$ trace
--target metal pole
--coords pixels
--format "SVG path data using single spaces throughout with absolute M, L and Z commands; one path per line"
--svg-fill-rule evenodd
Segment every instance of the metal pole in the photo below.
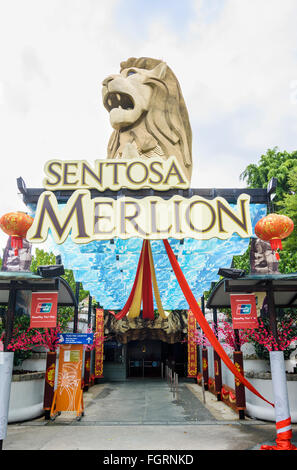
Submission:
M 208 377 L 209 379 L 208 370 L 208 352 L 207 348 L 202 346 L 202 371 L 204 387 L 205 390 L 208 390 Z M 204 316 L 205 316 L 205 300 L 203 295 L 201 298 L 201 310 Z
M 88 312 L 88 328 L 92 328 L 91 322 L 92 306 L 92 296 L 89 295 Z
M 175 391 L 176 393 L 175 386 L 175 371 L 173 374 L 173 391 L 172 389 L 173 393 L 173 397 L 175 400 Z
M 176 396 L 177 398 L 178 390 L 178 374 L 176 373 L 174 373 L 174 397 Z
M 4 351 L 8 351 L 8 346 L 10 343 L 12 338 L 14 323 L 14 317 L 16 301 L 16 294 L 17 292 L 16 287 L 16 283 L 15 281 L 11 281 L 10 286 L 8 302 L 8 308 L 6 316 L 5 327 L 4 349 Z
M 236 403 L 238 410 L 239 415 L 239 419 L 245 419 L 245 412 L 244 410 L 246 406 L 245 389 L 244 385 L 235 379 L 235 385 Z M 235 343 L 235 349 L 233 354 L 234 358 L 234 362 L 237 367 L 240 371 L 242 375 L 244 374 L 243 367 L 243 357 L 242 353 L 240 349 L 240 342 L 239 333 L 238 329 L 234 329 Z
M 239 415 L 239 419 L 245 419 L 245 414 L 244 410 L 246 401 L 245 400 L 245 389 L 244 385 L 235 378 L 235 387 L 236 403 L 238 410 Z M 240 349 L 240 342 L 239 333 L 238 329 L 234 329 L 235 345 L 235 349 L 233 355 L 235 365 L 242 375 L 244 375 L 243 366 L 243 357 L 242 353 Z
M 204 316 L 205 316 L 205 302 L 204 295 L 202 295 L 201 298 L 201 310 Z
M 221 363 L 221 359 L 215 349 L 214 352 L 214 372 L 215 386 L 215 390 L 217 398 L 217 401 L 221 401 L 222 378 Z M 215 326 L 215 334 L 218 339 L 218 326 L 217 313 L 217 309 L 213 307 L 213 319 Z
M 291 450 L 292 448 L 296 449 L 296 447 L 291 444 L 292 431 L 290 409 L 288 395 L 284 357 L 283 351 L 278 350 L 279 348 L 279 341 L 277 329 L 276 312 L 274 300 L 273 286 L 271 281 L 268 283 L 267 298 L 269 312 L 270 328 L 277 345 L 277 350 L 269 352 L 271 369 L 272 383 L 275 402 L 275 416 L 277 433 L 276 446 L 268 447 L 269 448 Z M 268 448 L 265 445 L 260 448 Z
M 74 310 L 73 330 L 73 333 L 77 333 L 78 331 L 78 312 L 79 298 L 80 282 L 76 282 L 76 289 L 75 293 L 76 303 Z
M 204 379 L 202 375 L 202 382 L 201 380 L 202 390 L 203 402 L 205 405 L 206 400 L 205 399 L 205 392 Z
M 173 376 L 173 398 L 175 398 L 176 390 L 176 374 L 174 371 Z
M 269 284 L 267 292 L 267 299 L 269 316 L 270 328 L 275 340 L 277 344 L 279 348 L 279 342 L 277 329 L 276 312 L 274 301 L 274 296 L 272 282 L 269 282 Z

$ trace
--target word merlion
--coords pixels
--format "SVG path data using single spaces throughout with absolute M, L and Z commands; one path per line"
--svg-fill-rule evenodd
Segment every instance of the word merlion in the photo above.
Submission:
M 171 156 L 176 157 L 188 181 L 190 182 L 192 171 L 192 133 L 187 110 L 178 80 L 165 62 L 155 59 L 143 57 L 144 58 L 130 58 L 121 64 L 120 74 L 108 76 L 103 82 L 102 96 L 104 105 L 109 113 L 111 125 L 114 129 L 108 144 L 107 157 L 111 159 L 128 159 L 140 157 L 160 157 L 166 160 Z

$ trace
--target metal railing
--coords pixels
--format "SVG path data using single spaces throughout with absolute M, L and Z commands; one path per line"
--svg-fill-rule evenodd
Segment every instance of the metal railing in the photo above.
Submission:
M 164 379 L 166 380 L 171 392 L 173 393 L 173 399 L 178 398 L 178 394 L 179 390 L 178 386 L 179 382 L 178 378 L 178 374 L 171 369 L 168 365 L 165 365 L 165 375 Z

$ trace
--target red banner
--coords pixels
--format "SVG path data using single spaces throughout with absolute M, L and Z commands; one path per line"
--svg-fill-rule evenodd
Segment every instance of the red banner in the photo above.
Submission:
M 213 347 L 217 352 L 226 365 L 231 371 L 248 389 L 266 402 L 273 406 L 274 404 L 265 399 L 253 386 L 237 369 L 234 365 L 217 339 L 202 312 L 187 282 L 171 247 L 168 240 L 164 239 L 163 242 L 172 267 L 183 293 L 197 321 Z
M 115 312 L 110 311 L 110 313 L 114 315 L 117 320 L 124 318 L 124 316 L 128 313 L 132 303 L 138 282 L 139 277 L 143 261 L 143 257 L 144 253 L 145 244 L 143 241 L 141 253 L 139 259 L 135 278 L 131 292 L 127 301 L 123 309 L 117 314 L 113 313 Z
M 95 344 L 95 378 L 103 378 L 103 364 L 104 342 L 104 310 L 96 308 L 96 321 Z
M 233 329 L 237 329 L 258 328 L 257 312 L 255 295 L 251 294 L 231 294 L 230 297 L 232 317 Z
M 196 378 L 197 376 L 197 345 L 195 340 L 196 324 L 196 320 L 191 310 L 189 310 L 188 313 L 188 369 L 188 377 L 191 378 Z
M 31 311 L 30 328 L 55 328 L 57 325 L 57 314 L 58 292 L 32 292 Z

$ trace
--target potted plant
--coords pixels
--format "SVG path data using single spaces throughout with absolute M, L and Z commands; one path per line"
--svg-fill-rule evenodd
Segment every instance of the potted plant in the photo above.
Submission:
M 17 357 L 23 359 L 26 354 L 38 347 L 43 347 L 47 353 L 45 372 L 24 371 L 24 370 L 15 371 L 13 378 L 13 384 L 11 398 L 9 422 L 20 421 L 33 418 L 41 415 L 44 409 L 46 418 L 49 413 L 53 396 L 55 381 L 56 359 L 56 352 L 58 345 L 58 340 L 61 329 L 60 324 L 56 328 L 44 329 L 31 329 L 21 330 L 19 326 L 16 326 L 13 331 L 12 339 L 8 347 L 9 351 L 14 351 Z
M 268 319 L 258 318 L 259 325 L 257 329 L 239 330 L 241 345 L 242 350 L 246 346 L 253 345 L 257 356 L 250 360 L 246 358 L 244 362 L 245 375 L 257 390 L 270 401 L 274 401 L 271 375 L 268 358 L 269 351 L 284 351 L 285 357 L 289 357 L 290 353 L 290 347 L 296 342 L 297 334 L 294 319 L 286 317 L 278 321 L 278 345 L 275 341 L 274 337 L 270 331 Z M 271 421 L 275 421 L 275 416 L 274 409 L 250 391 L 246 389 L 246 412 L 252 417 Z M 297 374 L 287 374 L 288 393 L 291 412 L 292 422 L 297 422 Z M 229 322 L 229 326 L 225 323 L 223 329 L 228 334 L 224 337 L 232 348 L 232 327 Z M 225 383 L 229 385 L 233 382 L 233 378 L 223 363 L 222 367 Z M 256 362 L 261 362 L 260 367 Z M 247 363 L 252 363 L 248 367 Z

